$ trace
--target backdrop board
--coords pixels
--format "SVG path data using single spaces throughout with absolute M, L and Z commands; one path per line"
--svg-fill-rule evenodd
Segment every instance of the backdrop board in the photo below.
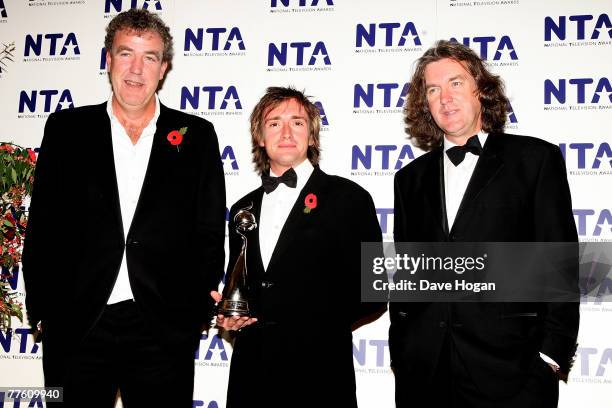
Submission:
M 423 152 L 410 144 L 403 130 L 402 110 L 415 60 L 438 39 L 454 39 L 472 47 L 504 79 L 510 100 L 507 132 L 539 137 L 560 146 L 565 155 L 576 223 L 581 241 L 612 241 L 612 150 L 608 126 L 612 117 L 612 2 L 608 0 L 435 0 L 427 1 L 377 0 L 234 0 L 228 3 L 211 0 L 0 0 L 0 140 L 38 149 L 46 118 L 53 111 L 106 101 L 110 89 L 104 61 L 104 28 L 113 16 L 132 7 L 146 8 L 159 14 L 171 27 L 175 49 L 175 59 L 159 94 L 165 105 L 207 118 L 214 123 L 219 138 L 226 180 L 228 206 L 260 183 L 252 167 L 248 116 L 267 86 L 292 85 L 307 92 L 317 103 L 323 116 L 321 166 L 326 172 L 350 178 L 368 190 L 374 198 L 385 240 L 393 240 L 393 174 Z M 612 378 L 612 304 L 583 302 L 577 357 L 568 384 L 561 384 L 560 408 L 580 406 L 609 407 Z M 393 407 L 393 377 L 390 370 L 387 339 L 388 315 L 354 332 L 354 358 L 359 402 L 362 407 Z M 42 384 L 41 349 L 28 334 L 28 324 L 14 320 L 12 331 L 0 333 L 0 386 L 38 386 Z M 223 407 L 232 348 L 213 331 L 203 335 L 194 362 L 196 369 L 194 407 Z M 56 260 L 50 261 L 50 269 L 59 274 L 72 236 L 69 206 L 78 205 L 78 197 L 63 197 L 66 201 L 66 232 Z M 304 335 L 312 337 L 311 347 L 325 349 L 327 338 L 314 327 L 304 329 Z M 39 401 L 1 402 L 0 406 L 43 406 Z M 24 298 L 23 280 L 17 270 L 11 284 Z M 180 271 L 170 275 L 168 283 L 181 292 Z

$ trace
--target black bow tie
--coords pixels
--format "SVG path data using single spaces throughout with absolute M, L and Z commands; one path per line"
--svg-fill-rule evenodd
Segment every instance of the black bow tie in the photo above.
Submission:
M 464 159 L 467 152 L 470 152 L 475 155 L 479 156 L 482 151 L 482 147 L 479 140 L 477 134 L 468 139 L 464 146 L 455 146 L 447 150 L 446 153 L 451 162 L 457 167 Z
M 265 173 L 261 175 L 262 180 L 262 184 L 265 192 L 268 194 L 272 192 L 277 188 L 280 183 L 284 183 L 291 188 L 295 188 L 297 184 L 297 175 L 294 169 L 290 168 L 283 173 L 280 177 L 273 177 Z

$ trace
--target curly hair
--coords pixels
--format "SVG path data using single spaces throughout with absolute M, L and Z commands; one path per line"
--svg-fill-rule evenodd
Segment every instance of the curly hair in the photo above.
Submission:
M 138 33 L 149 32 L 154 32 L 160 35 L 164 45 L 162 60 L 164 62 L 171 62 L 173 55 L 173 39 L 168 26 L 162 21 L 160 17 L 152 13 L 145 9 L 131 9 L 115 16 L 109 23 L 106 29 L 106 34 L 104 43 L 107 52 L 111 52 L 114 39 L 117 32 L 124 30 L 132 30 Z
M 473 77 L 476 83 L 479 100 L 481 104 L 481 110 L 482 130 L 489 133 L 503 131 L 505 125 L 508 100 L 505 94 L 503 82 L 500 77 L 489 72 L 483 60 L 473 51 L 468 47 L 453 41 L 440 40 L 417 60 L 415 71 L 411 80 L 410 89 L 404 110 L 405 131 L 416 146 L 427 151 L 439 146 L 442 142 L 444 134 L 443 130 L 437 125 L 429 109 L 426 92 L 425 75 L 425 70 L 428 64 L 446 58 L 460 62 Z
M 270 170 L 269 157 L 264 147 L 259 144 L 264 138 L 263 130 L 264 120 L 268 113 L 282 103 L 291 99 L 295 99 L 304 109 L 308 117 L 309 131 L 309 136 L 312 143 L 308 148 L 307 153 L 307 157 L 313 165 L 317 165 L 320 157 L 320 139 L 319 135 L 320 127 L 320 112 L 317 106 L 313 104 L 305 94 L 291 87 L 268 87 L 264 95 L 254 108 L 250 116 L 250 127 L 252 147 L 253 161 L 255 165 L 255 169 L 260 175 Z

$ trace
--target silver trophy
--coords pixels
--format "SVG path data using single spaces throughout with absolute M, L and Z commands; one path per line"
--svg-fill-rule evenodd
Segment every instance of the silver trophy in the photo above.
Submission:
M 235 229 L 242 239 L 242 245 L 240 253 L 231 273 L 229 275 L 223 291 L 223 297 L 219 305 L 218 313 L 227 316 L 250 316 L 251 311 L 249 305 L 249 291 L 247 283 L 247 267 L 246 263 L 247 239 L 244 233 L 251 231 L 258 227 L 254 214 L 248 211 L 252 209 L 252 204 L 247 207 L 239 210 L 234 217 Z

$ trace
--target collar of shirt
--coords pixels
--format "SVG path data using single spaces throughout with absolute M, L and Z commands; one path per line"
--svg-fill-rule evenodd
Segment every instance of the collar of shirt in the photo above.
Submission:
M 445 154 L 447 150 L 458 145 L 448 140 L 445 135 L 443 140 L 444 142 L 444 152 L 445 162 L 449 162 L 450 164 L 450 159 L 447 158 L 449 157 Z M 488 137 L 488 134 L 481 131 L 477 134 L 480 143 L 483 148 L 484 148 L 486 141 Z M 469 152 L 468 152 L 469 155 L 476 156 Z M 462 162 L 459 166 L 461 166 Z
M 153 117 L 144 129 L 139 139 L 142 138 L 152 138 L 156 131 L 157 123 L 160 113 L 160 104 L 159 99 L 157 94 L 155 94 L 155 112 Z M 112 106 L 113 94 L 112 91 L 107 102 L 107 113 L 110 119 L 111 123 L 112 133 L 113 135 L 117 134 L 117 127 L 121 129 L 121 133 L 125 134 L 127 141 L 131 142 L 127 133 L 117 118 L 114 114 Z M 125 141 L 124 138 L 118 138 L 122 141 Z
M 273 196 L 276 192 L 289 190 L 290 191 L 294 191 L 299 193 L 305 185 L 311 174 L 314 169 L 314 167 L 308 159 L 306 159 L 301 163 L 297 166 L 293 168 L 296 173 L 297 177 L 297 181 L 295 189 L 288 187 L 283 183 L 280 183 L 278 187 L 272 193 L 268 194 L 268 196 L 272 195 Z M 275 174 L 270 168 L 270 176 L 275 177 L 282 176 Z
M 461 202 L 470 179 L 475 168 L 479 157 L 470 152 L 466 153 L 465 159 L 457 166 L 451 162 L 446 153 L 447 150 L 457 145 L 444 137 L 444 177 L 445 197 L 447 220 L 449 228 L 452 228 Z M 482 132 L 478 132 L 478 137 L 481 144 L 484 148 L 488 135 Z
M 295 188 L 291 188 L 282 183 L 272 192 L 268 194 L 263 194 L 259 224 L 260 253 L 264 269 L 267 270 L 274 249 L 276 245 L 283 227 L 287 220 L 290 213 L 307 181 L 310 177 L 314 169 L 313 166 L 307 158 L 306 160 L 294 168 L 297 175 L 297 183 Z M 279 177 L 271 171 L 270 174 L 275 177 Z

